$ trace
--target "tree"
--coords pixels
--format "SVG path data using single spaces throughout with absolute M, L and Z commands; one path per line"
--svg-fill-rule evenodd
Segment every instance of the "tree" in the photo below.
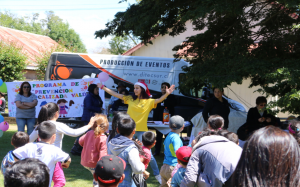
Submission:
M 52 39 L 59 43 L 64 45 L 69 51 L 74 52 L 81 52 L 83 53 L 87 51 L 79 36 L 74 30 L 70 28 L 69 24 L 64 22 L 61 18 L 55 15 L 53 11 L 46 11 L 46 19 L 39 19 L 39 14 L 34 12 L 31 16 L 19 17 L 12 13 L 8 11 L 3 13 L 0 12 L 0 25 L 6 27 L 24 31 L 37 34 L 49 36 Z
M 26 62 L 27 57 L 21 52 L 22 48 L 18 47 L 13 43 L 11 43 L 0 41 L 0 78 L 4 81 L 2 82 L 7 82 L 17 80 L 24 80 L 23 71 L 25 69 L 26 65 L 25 60 Z
M 300 114 L 300 93 L 299 89 L 300 67 L 300 33 L 299 28 L 293 28 L 293 25 L 298 25 L 300 20 L 299 9 L 300 0 L 279 0 L 275 2 L 264 0 L 213 0 L 200 1 L 188 0 L 183 1 L 177 0 L 172 1 L 164 0 L 144 0 L 139 3 L 132 5 L 124 12 L 118 12 L 113 20 L 106 24 L 106 28 L 95 32 L 96 37 L 102 38 L 110 35 L 123 36 L 130 33 L 136 36 L 146 44 L 152 44 L 150 39 L 156 35 L 163 35 L 168 34 L 172 36 L 178 35 L 186 30 L 186 22 L 191 21 L 195 30 L 199 30 L 199 34 L 189 37 L 180 45 L 173 47 L 174 52 L 182 49 L 185 53 L 177 53 L 173 56 L 177 59 L 184 58 L 190 62 L 192 66 L 183 68 L 187 73 L 179 88 L 182 91 L 186 89 L 200 88 L 208 82 L 215 86 L 224 87 L 234 82 L 241 84 L 244 78 L 250 78 L 252 82 L 250 86 L 261 86 L 261 91 L 273 96 L 278 95 L 280 99 L 276 102 L 271 103 L 272 107 L 279 106 L 283 112 L 288 111 L 292 113 Z M 193 54 L 193 58 L 187 57 Z
M 137 41 L 134 39 L 136 38 L 129 35 L 126 35 L 122 37 L 120 36 L 115 36 L 109 41 L 110 49 L 109 51 L 113 54 L 118 55 L 122 54 L 131 48 L 135 45 L 137 45 Z

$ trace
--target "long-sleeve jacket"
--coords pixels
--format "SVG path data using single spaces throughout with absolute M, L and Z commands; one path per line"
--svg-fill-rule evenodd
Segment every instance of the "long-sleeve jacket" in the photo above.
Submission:
M 272 115 L 267 113 L 267 111 L 265 110 L 262 116 L 260 114 L 257 108 L 258 107 L 252 107 L 254 108 L 250 108 L 248 112 L 247 117 L 246 124 L 247 122 L 247 128 L 251 131 L 253 131 L 266 126 L 269 125 L 275 125 L 276 121 L 276 120 L 275 116 Z M 258 121 L 259 118 L 262 118 L 260 117 L 271 118 L 271 122 L 269 122 L 269 123 L 265 121 L 261 123 L 261 122 Z
M 230 111 L 230 106 L 228 102 L 225 98 L 223 98 L 223 102 L 221 102 L 215 97 L 212 98 L 206 101 L 206 103 L 202 112 L 203 117 L 206 123 L 207 123 L 209 117 L 208 114 L 211 115 L 220 115 L 224 120 L 224 126 L 227 127 L 228 127 L 229 122 L 228 118 Z
M 102 111 L 102 107 L 103 101 L 101 100 L 100 102 L 98 99 L 94 94 L 88 93 L 84 100 L 84 106 L 82 118 L 81 120 L 84 121 L 90 121 L 90 118 L 96 114 L 94 113 L 101 113 Z
M 237 165 L 241 155 L 242 149 L 236 144 L 230 141 L 226 138 L 221 136 L 215 135 L 204 137 L 193 147 L 193 152 L 188 163 L 183 181 L 181 183 L 180 187 L 193 187 L 199 182 L 199 178 L 207 179 L 206 183 L 208 182 L 210 186 L 215 187 L 221 187 L 230 177 L 234 171 Z

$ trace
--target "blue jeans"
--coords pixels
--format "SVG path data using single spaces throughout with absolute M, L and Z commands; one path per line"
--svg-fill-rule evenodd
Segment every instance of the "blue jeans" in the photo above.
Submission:
M 153 174 L 154 176 L 159 175 L 159 169 L 156 161 L 153 155 L 152 154 L 152 149 L 151 151 L 151 159 L 149 164 L 153 171 Z M 142 142 L 142 136 L 144 132 L 145 134 L 145 131 L 136 131 L 134 137 L 133 135 L 133 139 L 137 139 Z
M 30 135 L 34 129 L 34 126 L 36 122 L 36 119 L 34 118 L 16 118 L 16 122 L 18 127 L 18 131 L 26 132 L 25 131 L 25 125 L 27 125 L 27 134 Z

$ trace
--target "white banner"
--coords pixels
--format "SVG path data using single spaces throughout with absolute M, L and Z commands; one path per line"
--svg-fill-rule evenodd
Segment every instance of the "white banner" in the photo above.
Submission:
M 41 106 L 51 102 L 58 104 L 60 108 L 66 109 L 60 111 L 60 116 L 65 118 L 76 117 L 82 117 L 83 109 L 83 103 L 84 99 L 88 92 L 88 86 L 91 84 L 95 84 L 99 83 L 99 80 L 95 78 L 91 78 L 89 79 L 80 79 L 66 80 L 44 81 L 30 81 L 31 88 L 31 92 L 37 96 L 38 103 L 36 107 L 36 113 L 35 115 L 37 119 Z M 6 82 L 8 95 L 8 108 L 10 117 L 16 117 L 16 110 L 15 97 L 19 92 L 22 82 Z M 99 94 L 103 102 L 103 108 L 105 108 L 105 98 L 103 90 L 99 89 Z

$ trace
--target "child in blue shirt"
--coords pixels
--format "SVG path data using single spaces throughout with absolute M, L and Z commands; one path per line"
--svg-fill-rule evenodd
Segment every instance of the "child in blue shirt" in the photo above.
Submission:
M 160 173 L 162 181 L 162 183 L 160 187 L 168 186 L 167 181 L 171 178 L 171 174 L 173 170 L 177 163 L 176 152 L 179 148 L 183 146 L 183 144 L 180 138 L 179 133 L 183 130 L 184 126 L 184 120 L 181 116 L 175 115 L 170 118 L 169 122 L 169 126 L 171 130 L 171 131 L 166 138 L 164 142 L 164 158 L 163 165 L 161 168 Z
M 189 160 L 191 156 L 192 150 L 192 148 L 187 146 L 182 146 L 184 147 L 179 148 L 176 153 L 178 163 L 182 166 L 177 170 L 177 171 L 172 178 L 171 183 L 171 187 L 180 187 L 181 182 L 183 179 L 185 175 L 186 168 Z
M 17 132 L 12 136 L 11 143 L 15 148 L 15 149 L 23 146 L 28 143 L 29 143 L 29 137 L 27 133 L 19 131 L 20 132 Z M 1 163 L 1 171 L 4 176 L 6 169 L 6 168 L 11 167 L 14 162 L 15 162 L 12 153 L 13 150 L 10 150 L 3 159 Z

